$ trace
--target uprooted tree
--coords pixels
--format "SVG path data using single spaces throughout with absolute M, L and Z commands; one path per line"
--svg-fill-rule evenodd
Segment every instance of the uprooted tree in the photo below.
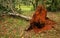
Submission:
M 35 13 L 30 21 L 30 26 L 29 27 L 26 31 L 34 30 L 36 33 L 40 32 L 51 29 L 55 23 L 47 17 L 47 10 L 43 7 L 45 6 L 39 5 L 36 10 Z

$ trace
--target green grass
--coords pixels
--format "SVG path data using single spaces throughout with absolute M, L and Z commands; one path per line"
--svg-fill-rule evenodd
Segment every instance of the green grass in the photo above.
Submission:
M 21 9 L 24 11 L 29 11 L 34 7 L 30 6 L 21 6 Z
M 19 11 L 20 7 L 22 11 L 30 11 L 34 8 L 33 7 L 32 5 L 27 6 L 25 5 L 18 6 L 20 5 L 16 5 L 15 9 L 16 7 Z
M 21 5 L 19 8 L 19 5 L 16 5 L 15 9 L 16 7 L 18 11 L 21 7 L 22 14 L 28 16 L 32 16 L 34 12 L 33 10 L 33 6 L 32 5 L 26 6 L 28 5 Z
M 1 21 L 0 28 L 0 37 L 3 38 L 10 38 L 8 37 L 15 38 L 20 38 L 20 34 L 23 29 L 28 25 L 28 22 L 22 19 L 18 18 L 8 17 L 3 18 L 5 19 L 2 23 Z M 27 23 L 27 24 L 26 25 L 26 23 Z
M 34 11 L 24 11 L 22 14 L 26 16 L 32 17 L 34 13 Z

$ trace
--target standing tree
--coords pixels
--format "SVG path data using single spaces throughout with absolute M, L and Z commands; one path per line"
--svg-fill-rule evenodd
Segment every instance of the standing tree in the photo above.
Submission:
M 46 3 L 47 7 L 45 7 L 49 10 L 47 11 L 57 11 L 59 8 L 60 10 L 59 6 L 60 4 L 60 0 L 46 0 Z

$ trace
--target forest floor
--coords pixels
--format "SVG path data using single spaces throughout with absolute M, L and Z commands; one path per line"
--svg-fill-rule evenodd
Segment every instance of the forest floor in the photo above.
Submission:
M 45 31 L 46 32 L 38 33 L 38 34 L 34 33 L 34 31 L 29 31 L 29 32 L 24 31 L 26 28 L 28 28 L 29 25 L 29 21 L 26 21 L 23 19 L 18 17 L 4 16 L 0 18 L 0 38 L 60 38 L 60 12 L 54 12 L 52 13 L 52 12 L 47 13 L 47 17 L 49 17 L 51 20 L 55 21 L 57 24 L 55 25 L 55 29 L 53 28 L 51 30 Z M 33 14 L 32 13 L 29 15 L 29 13 L 25 13 L 26 16 L 32 16 Z M 23 14 L 24 15 L 24 14 Z M 27 15 L 28 14 L 28 15 Z M 31 14 L 32 14 L 32 15 Z

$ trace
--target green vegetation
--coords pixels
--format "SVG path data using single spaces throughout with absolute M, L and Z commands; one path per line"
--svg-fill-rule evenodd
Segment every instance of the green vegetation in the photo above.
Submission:
M 15 11 L 19 13 L 21 13 L 23 11 L 31 11 L 35 10 L 38 5 L 41 4 L 46 6 L 44 7 L 46 7 L 48 11 L 59 11 L 60 9 L 59 5 L 60 7 L 60 0 L 44 0 L 46 1 L 40 0 L 11 0 L 13 1 L 9 0 L 10 1 L 6 0 L 0 0 L 0 6 L 1 10 L 9 12 L 14 12 Z M 5 9 L 7 10 L 3 10 L 3 8 Z M 2 6 L 2 7 L 1 8 L 1 6 Z
M 0 38 L 20 38 L 20 34 L 22 30 L 26 30 L 25 29 L 28 24 L 28 22 L 19 18 L 20 17 L 16 18 L 5 16 L 4 21 L 0 21 Z M 26 25 L 26 23 L 27 23 L 27 24 Z

